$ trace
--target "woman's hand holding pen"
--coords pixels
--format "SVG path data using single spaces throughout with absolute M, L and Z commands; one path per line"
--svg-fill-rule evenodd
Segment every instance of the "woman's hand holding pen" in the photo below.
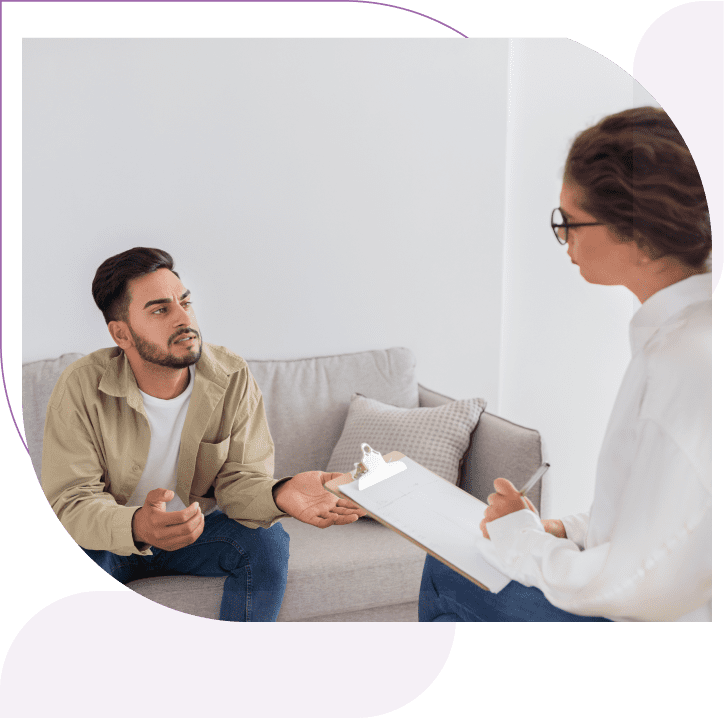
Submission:
M 536 513 L 535 507 L 526 497 L 522 496 L 511 482 L 504 478 L 498 478 L 494 482 L 496 493 L 490 495 L 487 500 L 488 506 L 484 515 L 485 517 L 480 525 L 485 538 L 490 538 L 487 529 L 486 524 L 513 512 L 521 510 L 528 509 Z
M 521 494 L 509 480 L 502 478 L 497 478 L 494 483 L 496 493 L 490 495 L 487 500 L 488 506 L 485 512 L 485 517 L 481 523 L 480 527 L 485 538 L 490 538 L 487 529 L 486 524 L 510 513 L 520 510 L 528 509 L 537 514 L 535 507 L 527 498 Z M 562 521 L 555 519 L 549 519 L 542 522 L 546 532 L 558 538 L 566 538 L 565 526 Z

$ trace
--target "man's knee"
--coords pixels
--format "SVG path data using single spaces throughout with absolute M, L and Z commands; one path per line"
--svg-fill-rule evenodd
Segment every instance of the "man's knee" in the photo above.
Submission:
M 251 556 L 252 564 L 262 564 L 270 579 L 276 582 L 286 582 L 289 556 L 289 547 L 290 541 L 289 536 L 280 523 L 277 523 L 267 529 L 260 528 L 255 530 L 255 550 Z
M 241 559 L 247 562 L 252 569 L 262 568 L 271 575 L 278 574 L 286 579 L 286 575 L 289 556 L 289 536 L 279 522 L 268 528 L 248 528 L 232 520 L 227 520 L 224 530 L 224 534 L 238 552 Z

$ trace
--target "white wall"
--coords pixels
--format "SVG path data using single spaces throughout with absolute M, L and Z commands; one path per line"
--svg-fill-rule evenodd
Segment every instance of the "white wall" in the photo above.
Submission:
M 589 509 L 592 500 L 596 462 L 610 411 L 629 357 L 628 323 L 639 302 L 623 287 L 604 287 L 587 284 L 554 237 L 550 227 L 551 210 L 558 206 L 564 162 L 574 136 L 606 115 L 633 106 L 657 103 L 628 75 L 601 55 L 573 42 L 556 43 L 546 40 L 513 40 L 510 46 L 511 60 L 506 191 L 506 245 L 505 249 L 500 401 L 501 414 L 512 421 L 537 428 L 542 433 L 545 457 L 551 466 L 545 481 L 541 511 L 544 516 L 560 516 Z
M 549 225 L 550 210 L 557 205 L 563 162 L 574 134 L 610 112 L 650 101 L 629 76 L 599 54 L 566 40 L 319 40 L 26 40 L 24 44 L 23 187 L 23 362 L 111 344 L 89 291 L 93 273 L 103 259 L 137 244 L 162 247 L 173 253 L 185 284 L 192 289 L 204 338 L 252 358 L 301 357 L 403 345 L 416 352 L 420 382 L 454 397 L 485 396 L 491 411 L 541 431 L 551 468 L 544 492 L 544 516 L 586 509 L 592 498 L 595 462 L 606 419 L 628 356 L 627 325 L 635 302 L 624 289 L 587 286 L 553 238 Z
M 71 351 L 89 352 L 111 343 L 89 290 L 96 267 L 107 257 L 136 245 L 159 246 L 172 252 L 185 285 L 192 289 L 204 338 L 251 358 L 302 357 L 408 345 L 417 355 L 419 381 L 454 397 L 482 396 L 497 405 L 503 231 L 505 100 L 507 89 L 507 42 L 278 40 L 26 40 L 24 46 L 24 287 L 23 360 L 27 361 Z

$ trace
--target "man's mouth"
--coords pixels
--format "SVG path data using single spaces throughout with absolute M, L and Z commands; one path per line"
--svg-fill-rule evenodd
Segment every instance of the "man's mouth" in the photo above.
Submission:
M 185 332 L 172 341 L 172 343 L 188 343 L 196 338 L 196 334 L 192 332 Z

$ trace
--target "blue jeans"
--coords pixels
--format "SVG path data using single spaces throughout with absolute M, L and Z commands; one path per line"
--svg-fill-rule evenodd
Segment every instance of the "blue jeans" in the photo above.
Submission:
M 553 606 L 539 589 L 511 581 L 503 590 L 496 594 L 482 589 L 428 554 L 424 567 L 421 583 L 418 610 L 419 621 L 464 622 L 496 622 L 609 621 L 609 619 L 575 615 Z
M 107 551 L 83 549 L 101 568 L 124 584 L 132 580 L 154 576 L 191 575 L 210 577 L 227 577 L 224 583 L 219 620 L 232 621 L 275 621 L 279 613 L 286 585 L 289 553 L 289 537 L 281 524 L 277 523 L 269 528 L 250 529 L 229 518 L 219 510 L 205 517 L 204 533 L 192 544 L 172 552 L 152 547 L 152 556 L 137 555 L 121 556 Z

